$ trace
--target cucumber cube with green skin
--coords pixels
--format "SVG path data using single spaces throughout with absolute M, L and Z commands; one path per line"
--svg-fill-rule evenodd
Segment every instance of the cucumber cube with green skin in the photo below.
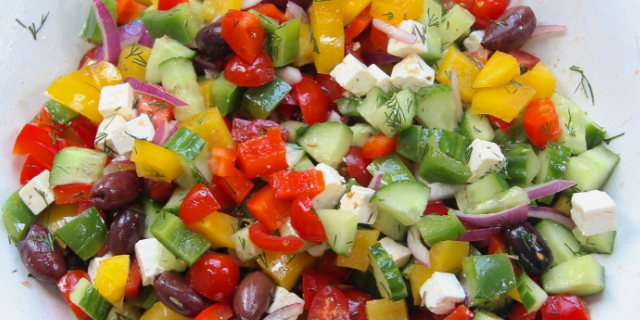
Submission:
M 80 258 L 86 261 L 92 257 L 105 245 L 107 238 L 107 227 L 96 207 L 91 207 L 73 219 L 57 230 L 55 235 L 68 245 Z
M 377 219 L 372 225 L 373 228 L 380 230 L 380 232 L 389 237 L 397 241 L 402 241 L 407 233 L 409 227 L 406 226 L 398 220 L 390 213 L 386 211 L 379 208 L 378 213 Z
M 586 255 L 581 257 L 568 261 L 550 269 L 547 273 L 543 274 L 541 279 L 544 290 L 549 294 L 555 295 L 569 293 L 575 294 L 581 297 L 590 295 L 602 292 L 605 288 L 604 269 L 591 255 Z
M 198 133 L 193 132 L 187 128 L 184 127 L 180 129 L 165 143 L 163 147 L 173 152 L 174 153 L 183 157 L 189 161 L 193 161 L 202 151 L 206 146 L 207 142 L 200 137 Z
M 558 122 L 563 132 L 557 142 L 562 145 L 570 148 L 573 154 L 580 154 L 587 150 L 587 146 L 585 126 L 587 122 L 587 120 L 584 113 L 580 107 L 572 101 L 566 97 L 555 92 L 551 99 L 555 106 L 558 117 Z
M 538 173 L 540 169 L 540 162 L 538 156 L 531 145 L 523 144 L 516 144 L 514 145 L 507 145 L 502 147 L 503 154 L 507 160 L 507 172 L 510 178 L 509 184 L 513 186 L 526 187 L 531 183 Z
M 193 266 L 206 251 L 212 246 L 205 238 L 188 228 L 179 217 L 169 213 L 161 212 L 150 227 L 150 231 L 156 239 L 174 255 L 179 259 L 184 261 L 189 267 Z
M 25 204 L 19 195 L 19 190 L 17 190 L 2 204 L 2 220 L 11 241 L 15 244 L 24 238 L 30 226 L 35 222 L 37 218 Z
M 475 310 L 477 311 L 474 311 L 474 317 L 470 320 L 502 320 L 504 319 L 498 316 L 494 313 L 486 311 L 482 312 L 484 311 Z
M 465 228 L 454 213 L 450 210 L 447 215 L 430 214 L 422 217 L 417 223 L 418 228 L 424 240 L 427 244 L 430 247 L 439 242 L 450 240 L 456 240 L 465 232 Z
M 326 231 L 328 240 L 326 241 L 330 248 L 336 253 L 345 257 L 349 257 L 351 255 L 358 225 L 358 218 L 356 214 L 352 212 L 344 210 L 324 209 L 315 210 L 316 214 L 321 221 Z
M 317 123 L 308 129 L 297 139 L 297 143 L 315 160 L 320 163 L 324 163 L 335 169 L 343 160 L 344 156 L 348 153 L 353 135 L 353 132 L 343 122 L 332 122 Z
M 352 144 L 353 146 L 357 146 L 362 148 L 366 142 L 370 137 L 378 134 L 378 131 L 369 124 L 357 123 L 350 127 L 350 128 L 353 133 Z
M 585 124 L 585 133 L 586 137 L 587 149 L 592 149 L 602 144 L 605 138 L 607 132 L 601 127 L 592 120 L 589 116 L 585 114 L 584 116 L 586 121 Z
M 337 105 L 338 111 L 342 115 L 350 117 L 356 117 L 361 115 L 358 111 L 359 106 L 363 103 L 364 100 L 359 98 L 342 98 L 334 101 Z
M 301 21 L 300 17 L 289 21 L 288 21 L 279 25 L 270 36 L 271 42 L 271 46 L 270 55 L 272 59 L 274 67 L 283 67 L 297 60 L 298 54 L 298 48 L 299 36 Z
M 156 39 L 165 36 L 165 35 L 183 44 L 189 44 L 194 40 L 200 28 L 200 22 L 197 15 L 191 9 L 189 3 L 180 3 L 171 9 L 166 11 L 154 10 L 150 10 L 143 13 L 140 18 L 147 28 L 152 38 Z
M 551 255 L 553 256 L 552 267 L 559 265 L 567 261 L 577 258 L 586 254 L 581 245 L 570 230 L 564 226 L 551 220 L 543 219 L 535 225 L 535 228 L 545 241 L 551 251 Z
M 398 181 L 382 187 L 376 191 L 370 202 L 378 205 L 378 208 L 392 214 L 395 218 L 406 226 L 411 226 L 420 220 L 427 206 L 430 192 L 430 188 L 420 182 L 414 181 Z
M 471 114 L 468 109 L 463 115 L 459 130 L 459 134 L 471 140 L 480 139 L 486 141 L 494 141 L 495 134 L 490 122 L 490 118 L 486 115 L 481 115 Z
M 153 48 L 147 62 L 145 75 L 145 79 L 147 82 L 160 83 L 162 79 L 159 69 L 159 65 L 163 62 L 171 58 L 182 57 L 191 60 L 195 57 L 196 52 L 188 48 L 179 42 L 166 36 L 165 36 L 155 39 Z
M 457 131 L 458 127 L 458 110 L 455 103 L 453 91 L 451 87 L 445 84 L 438 84 L 433 86 L 422 88 L 418 91 L 417 118 L 418 123 L 429 129 L 445 129 L 451 131 Z
M 295 171 L 304 171 L 315 168 L 315 166 L 311 160 L 306 156 L 308 155 L 304 155 L 300 161 L 296 164 L 293 166 L 292 170 Z
M 279 21 L 273 18 L 267 16 L 253 9 L 249 10 L 248 11 L 248 12 L 256 15 L 260 18 L 261 24 L 267 34 L 270 35 L 274 33 L 279 24 Z
M 494 132 L 495 137 L 493 142 L 497 144 L 503 145 L 514 144 L 531 144 L 525 129 L 524 128 L 523 117 L 519 116 L 511 122 L 509 129 L 506 134 L 500 129 L 496 129 Z
M 384 249 L 380 243 L 376 243 L 370 247 L 368 254 L 380 295 L 385 298 L 389 298 L 395 301 L 401 300 L 408 296 L 408 292 L 402 275 L 394 261 Z
M 594 253 L 611 254 L 613 251 L 616 234 L 616 231 L 610 231 L 598 234 L 591 236 L 584 236 L 581 231 L 577 227 L 571 231 L 575 237 L 582 246 L 587 252 Z
M 377 108 L 371 117 L 372 125 L 377 128 L 389 137 L 393 137 L 397 134 L 408 128 L 413 123 L 413 119 L 416 115 L 417 109 L 416 95 L 410 88 L 406 88 L 401 91 L 396 93 L 388 100 L 383 104 Z
M 447 48 L 451 45 L 466 32 L 468 32 L 475 21 L 475 17 L 467 10 L 458 5 L 456 5 L 448 11 L 442 18 L 440 23 L 441 41 L 442 48 Z
M 242 106 L 245 111 L 255 119 L 266 119 L 284 99 L 291 90 L 293 88 L 282 80 L 276 77 L 270 82 L 260 86 L 249 88 L 245 93 L 242 102 Z
M 73 120 L 80 116 L 80 114 L 71 109 L 52 99 L 48 100 L 44 106 L 45 110 L 49 113 L 52 121 L 62 124 L 67 124 Z
M 540 167 L 536 177 L 535 183 L 540 184 L 554 180 L 558 180 L 563 179 L 567 169 L 567 165 L 571 156 L 571 149 L 553 142 L 549 142 L 547 145 L 538 155 Z M 550 196 L 544 197 L 537 200 L 540 203 L 551 204 L 554 196 Z
M 491 173 L 487 174 L 479 180 L 467 185 L 464 189 L 456 193 L 455 197 L 459 210 L 463 212 L 468 212 L 469 208 L 490 199 L 499 193 L 509 189 L 509 185 L 503 176 L 497 173 Z
M 471 206 L 467 209 L 465 213 L 472 214 L 485 214 L 498 212 L 513 208 L 530 203 L 527 193 L 521 187 L 513 187 L 494 195 L 491 199 L 489 199 Z
M 609 178 L 620 159 L 618 155 L 601 145 L 569 159 L 564 177 L 565 180 L 573 181 L 577 183 L 574 187 L 563 191 L 566 196 L 570 196 L 574 193 L 601 189 Z
M 367 166 L 367 170 L 372 174 L 379 171 L 383 173 L 383 176 L 381 186 L 393 183 L 399 181 L 415 181 L 415 179 L 400 157 L 394 152 L 392 152 L 375 159 L 372 163 Z
M 497 254 L 493 255 L 488 255 L 468 257 L 463 258 L 462 266 L 463 270 L 463 274 L 469 285 L 471 306 L 476 305 L 495 300 L 495 298 L 505 294 L 514 288 L 516 284 L 515 276 L 512 264 L 507 254 Z
M 430 136 L 425 147 L 425 154 L 423 157 L 419 170 L 419 176 L 430 182 L 439 182 L 452 185 L 457 185 L 465 183 L 472 175 L 470 168 L 464 163 L 455 159 L 441 151 L 435 136 Z
M 173 108 L 175 119 L 181 121 L 186 121 L 205 110 L 204 99 L 199 85 L 197 81 L 197 76 L 193 64 L 190 60 L 180 57 L 167 59 L 159 65 L 159 69 L 163 87 L 177 98 L 185 102 L 187 106 Z
M 225 116 L 236 110 L 241 104 L 242 99 L 248 88 L 244 87 L 238 86 L 226 80 L 224 76 L 224 71 L 218 75 L 211 87 L 211 94 L 213 98 L 213 105 L 218 108 L 222 116 Z
M 539 310 L 547 299 L 548 295 L 544 290 L 525 273 L 522 273 L 517 279 L 517 289 L 520 296 L 523 304 L 527 311 L 528 312 L 535 312 Z
M 97 18 L 92 7 L 89 12 L 89 15 L 83 26 L 79 36 L 84 39 L 94 44 L 98 44 L 102 42 L 102 33 L 97 23 Z M 117 0 L 103 0 L 103 1 L 113 17 L 116 22 L 117 20 L 117 10 L 116 12 Z
M 106 320 L 109 313 L 113 306 L 109 303 L 87 279 L 81 278 L 76 284 L 68 299 L 74 304 L 81 308 L 88 316 L 95 320 Z
M 423 7 L 423 14 L 415 20 L 423 24 L 428 27 L 426 41 L 428 49 L 428 52 L 421 56 L 427 63 L 431 64 L 437 61 L 442 57 L 441 48 L 442 47 L 440 25 L 443 10 L 438 1 L 430 0 L 424 0 Z
M 308 125 L 307 125 L 302 122 L 297 121 L 293 120 L 289 120 L 289 121 L 282 122 L 280 125 L 286 129 L 289 133 L 289 137 L 287 141 L 285 142 L 291 143 L 295 143 L 298 137 L 302 135 L 306 129 L 303 129 L 300 131 L 297 130 L 304 127 L 308 129 Z
M 467 155 L 469 147 L 473 141 L 455 132 L 444 129 L 424 129 L 423 134 L 427 136 L 422 139 L 426 141 L 431 135 L 436 139 L 438 146 L 442 152 L 458 161 L 467 163 Z
M 423 127 L 416 125 L 412 125 L 398 135 L 398 138 L 396 152 L 401 155 L 411 160 L 416 162 L 420 162 L 424 153 L 424 149 L 426 145 L 426 137 L 428 136 L 423 134 Z
M 90 184 L 95 182 L 102 176 L 103 170 L 107 160 L 107 154 L 86 148 L 74 147 L 67 147 L 62 150 L 55 156 L 51 172 L 49 178 L 49 184 L 53 187 L 60 185 L 75 184 Z
M 377 109 L 384 105 L 390 97 L 386 92 L 380 88 L 376 86 L 368 92 L 362 104 L 358 107 L 358 111 L 362 117 L 364 119 L 375 128 L 378 128 L 374 121 L 373 116 Z
M 182 203 L 186 197 L 190 190 L 191 189 L 176 188 L 171 196 L 168 201 L 162 209 L 162 210 L 173 214 L 178 215 L 179 210 Z

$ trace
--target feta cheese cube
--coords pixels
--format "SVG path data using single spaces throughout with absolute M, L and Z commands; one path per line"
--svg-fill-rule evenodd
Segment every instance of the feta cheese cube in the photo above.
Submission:
M 491 170 L 501 171 L 506 164 L 506 159 L 499 146 L 495 143 L 486 141 L 479 139 L 475 139 L 469 147 L 470 156 L 467 164 L 470 168 L 473 175 L 468 181 L 470 183 L 477 181 L 486 173 Z
M 234 244 L 236 249 L 236 253 L 239 259 L 243 262 L 245 262 L 255 258 L 264 252 L 264 250 L 258 247 L 250 240 L 249 233 L 249 228 L 245 227 L 237 231 L 231 238 Z
M 112 154 L 116 152 L 116 150 L 113 142 L 114 132 L 117 127 L 121 125 L 126 123 L 126 121 L 121 115 L 116 115 L 109 118 L 105 118 L 101 123 L 98 128 L 95 140 L 95 147 L 103 151 L 108 154 Z
M 54 194 L 52 188 L 49 184 L 49 180 L 50 170 L 45 170 L 29 181 L 18 193 L 21 199 L 34 215 L 37 215 L 55 201 Z
M 463 42 L 464 47 L 466 48 L 468 52 L 476 52 L 482 48 L 481 43 L 485 35 L 485 30 L 478 30 L 471 32 L 469 35 Z
M 423 298 L 424 304 L 430 311 L 436 314 L 446 314 L 454 310 L 456 304 L 465 300 L 465 293 L 460 283 L 454 274 L 439 272 L 435 272 L 431 278 L 425 282 L 420 289 L 420 294 Z
M 412 255 L 410 250 L 405 246 L 388 237 L 386 237 L 377 242 L 383 246 L 383 248 L 400 269 L 401 268 L 404 267 L 409 261 Z
M 142 278 L 142 285 L 145 286 L 153 284 L 155 277 L 166 271 L 170 271 L 171 270 L 181 272 L 185 270 L 186 266 L 184 262 L 179 260 L 170 252 L 155 238 L 139 240 L 135 246 L 135 252 L 137 261 L 140 267 Z
M 578 228 L 584 236 L 591 236 L 610 231 L 615 231 L 617 227 L 616 218 L 616 214 L 617 208 L 615 203 L 607 193 L 597 190 L 587 192 L 575 193 L 572 198 L 572 204 L 571 215 Z
M 326 242 L 323 242 L 318 245 L 306 251 L 312 256 L 315 257 L 319 257 L 323 255 L 325 251 L 327 251 L 329 247 L 328 246 Z
M 151 141 L 155 134 L 155 129 L 147 114 L 142 114 L 142 115 L 116 127 L 112 132 L 112 136 L 111 140 L 115 148 L 115 151 L 119 154 L 124 154 L 132 151 L 135 140 Z
M 283 287 L 277 286 L 275 292 L 273 296 L 273 302 L 269 307 L 266 312 L 268 313 L 272 313 L 284 307 L 298 303 L 301 303 L 304 307 L 304 300 L 295 294 L 290 292 Z M 297 319 L 297 317 L 292 317 L 293 320 Z
M 403 58 L 411 54 L 423 54 L 428 52 L 428 46 L 426 42 L 427 36 L 427 26 L 419 22 L 412 20 L 404 20 L 397 26 L 402 30 L 415 35 L 417 39 L 416 43 L 412 44 L 406 43 L 393 38 L 388 39 L 387 51 L 389 54 Z
M 118 84 L 119 85 L 106 86 L 101 89 L 100 98 L 98 106 L 98 112 L 106 119 L 118 115 L 122 116 L 126 120 L 130 120 L 134 118 L 137 113 L 135 109 L 133 109 L 134 100 L 134 91 L 130 84 L 126 83 Z
M 315 168 L 323 173 L 325 183 L 325 187 L 324 191 L 315 196 L 311 201 L 315 209 L 331 209 L 335 208 L 338 202 L 345 192 L 347 188 L 342 184 L 346 183 L 345 179 L 333 168 L 320 162 Z
M 401 90 L 405 88 L 409 88 L 415 92 L 416 92 L 422 87 L 433 85 L 435 77 L 435 71 L 416 54 L 410 54 L 394 66 L 392 71 L 391 80 L 394 86 Z
M 352 55 L 348 54 L 342 62 L 334 67 L 330 74 L 343 88 L 357 96 L 362 96 L 369 92 L 376 84 L 376 79 L 369 73 L 369 69 L 365 65 Z
M 284 237 L 290 235 L 299 236 L 298 232 L 294 229 L 291 223 L 291 219 L 287 217 L 287 221 L 279 228 L 279 232 L 280 236 Z M 319 245 L 321 244 L 317 243 L 314 243 L 303 240 L 304 244 L 296 253 L 298 253 L 306 251 L 310 249 Z
M 377 65 L 373 64 L 368 67 L 370 74 L 374 77 L 376 81 L 376 85 L 384 91 L 388 93 L 390 90 L 394 88 L 393 84 L 389 75 L 382 70 L 377 66 Z
M 371 199 L 375 193 L 375 190 L 355 185 L 351 187 L 350 192 L 346 193 L 340 200 L 340 209 L 353 212 L 358 216 L 358 223 L 371 225 L 376 221 L 378 213 L 378 208 L 376 204 L 370 203 Z
M 104 255 L 104 256 L 95 258 L 90 261 L 87 272 L 89 276 L 92 281 L 94 280 L 97 274 L 98 268 L 101 262 L 102 261 L 113 256 L 110 252 Z

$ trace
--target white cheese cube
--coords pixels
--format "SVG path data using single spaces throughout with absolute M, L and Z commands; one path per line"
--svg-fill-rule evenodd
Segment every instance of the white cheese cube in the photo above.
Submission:
M 126 120 L 120 115 L 116 115 L 109 118 L 105 118 L 98 127 L 98 129 L 95 140 L 95 147 L 103 151 L 108 154 L 112 154 L 116 153 L 116 150 L 113 141 L 115 129 L 121 125 L 125 124 Z
M 49 179 L 50 171 L 45 170 L 29 181 L 18 193 L 21 199 L 34 215 L 37 215 L 55 201 L 53 190 L 49 183 Z
M 248 261 L 257 257 L 265 251 L 258 247 L 250 240 L 249 233 L 249 227 L 245 227 L 237 231 L 231 238 L 235 246 L 237 257 L 243 262 Z
M 572 198 L 572 203 L 571 216 L 577 226 L 584 236 L 591 236 L 610 231 L 615 231 L 617 227 L 616 218 L 616 214 L 617 208 L 615 203 L 607 193 L 597 190 L 587 192 L 575 193 Z
M 345 192 L 347 188 L 342 184 L 346 183 L 345 179 L 333 168 L 320 162 L 315 168 L 323 173 L 325 185 L 325 189 L 311 200 L 315 209 L 331 209 L 335 208 L 338 202 Z
M 92 282 L 95 278 L 97 274 L 98 268 L 101 262 L 102 261 L 113 256 L 110 252 L 101 257 L 97 257 L 91 260 L 89 264 L 87 272 Z
M 323 242 L 318 245 L 306 251 L 312 256 L 315 257 L 319 257 L 323 255 L 325 251 L 327 251 L 329 247 L 328 246 L 326 242 Z
M 295 294 L 290 292 L 283 287 L 277 286 L 274 293 L 273 298 L 273 302 L 269 307 L 266 312 L 268 313 L 272 313 L 284 307 L 298 303 L 301 303 L 304 307 L 304 300 Z M 293 317 L 290 319 L 297 319 L 297 317 Z
M 383 248 L 400 269 L 401 268 L 404 267 L 409 261 L 412 255 L 410 250 L 405 246 L 388 237 L 386 237 L 377 242 L 383 246 Z
M 119 154 L 124 154 L 132 151 L 135 140 L 151 141 L 155 134 L 155 129 L 147 114 L 142 114 L 136 118 L 118 126 L 112 131 L 112 138 L 111 140 L 115 148 L 115 151 Z
M 122 116 L 126 120 L 130 120 L 134 118 L 137 112 L 133 109 L 134 99 L 134 91 L 130 84 L 126 83 L 118 84 L 119 85 L 106 86 L 101 89 L 100 98 L 98 106 L 98 112 L 106 119 L 118 115 Z
M 280 236 L 284 237 L 289 235 L 293 235 L 299 237 L 300 237 L 298 233 L 293 227 L 291 223 L 291 219 L 287 217 L 287 221 L 279 228 L 279 232 Z M 304 244 L 296 253 L 300 253 L 308 250 L 319 245 L 319 243 L 314 243 L 303 240 Z
M 485 35 L 485 30 L 478 30 L 471 32 L 468 37 L 464 39 L 463 44 L 467 51 L 470 52 L 476 52 L 482 48 L 481 43 Z
M 389 75 L 382 70 L 377 66 L 377 65 L 373 64 L 368 67 L 370 74 L 374 77 L 376 81 L 376 85 L 384 91 L 388 93 L 390 90 L 394 88 L 393 84 Z
M 376 221 L 378 213 L 378 208 L 376 204 L 369 202 L 375 193 L 375 190 L 374 190 L 360 186 L 351 186 L 350 192 L 346 193 L 340 200 L 340 210 L 344 210 L 354 212 L 358 217 L 358 223 L 371 225 Z
M 406 57 L 395 65 L 392 71 L 391 80 L 394 86 L 401 90 L 409 87 L 412 91 L 417 92 L 421 87 L 425 87 L 433 85 L 435 77 L 435 71 L 416 54 L 411 54 Z
M 426 42 L 427 36 L 427 26 L 416 21 L 412 20 L 404 20 L 397 26 L 401 29 L 416 36 L 417 40 L 415 44 L 411 44 L 392 38 L 389 39 L 387 47 L 387 51 L 389 54 L 403 58 L 411 54 L 423 54 L 428 52 L 428 46 Z
M 479 139 L 475 139 L 469 147 L 470 156 L 467 164 L 470 168 L 473 175 L 468 181 L 470 183 L 474 182 L 480 179 L 483 175 L 491 170 L 501 171 L 506 164 L 506 159 L 499 146 L 495 143 L 486 141 Z
M 439 272 L 435 272 L 431 278 L 425 282 L 420 289 L 420 293 L 423 298 L 424 304 L 430 311 L 436 314 L 446 314 L 454 310 L 457 303 L 464 301 L 465 297 L 465 293 L 460 283 L 454 274 Z
M 142 285 L 145 286 L 153 284 L 155 277 L 166 271 L 170 271 L 171 270 L 181 272 L 185 270 L 186 266 L 184 262 L 179 260 L 170 252 L 155 238 L 139 240 L 135 246 L 135 252 L 137 261 L 140 267 L 142 279 Z
M 365 65 L 352 55 L 348 54 L 342 62 L 334 67 L 330 74 L 343 88 L 357 96 L 362 96 L 369 92 L 376 84 L 376 79 L 369 73 L 369 69 Z

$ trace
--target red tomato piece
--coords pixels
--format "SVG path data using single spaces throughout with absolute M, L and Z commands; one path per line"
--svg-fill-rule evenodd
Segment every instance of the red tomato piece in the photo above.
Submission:
M 326 241 L 327 237 L 326 232 L 322 223 L 315 213 L 309 196 L 304 195 L 295 199 L 295 200 L 291 206 L 290 214 L 292 227 L 296 230 L 301 238 L 307 241 L 316 243 Z
M 189 1 L 187 0 L 159 0 L 157 6 L 158 10 L 162 10 L 163 11 L 172 9 L 172 8 L 181 3 L 184 3 Z M 123 0 L 118 0 L 121 1 Z
M 52 165 L 45 162 L 32 155 L 28 155 L 22 169 L 20 177 L 20 183 L 23 185 L 27 184 L 29 181 L 41 173 L 45 170 L 52 170 Z
M 222 209 L 229 209 L 233 208 L 237 206 L 237 204 L 232 197 L 228 195 L 223 186 L 224 184 L 226 187 L 226 183 L 219 177 L 214 175 L 209 185 L 209 189 L 213 195 L 220 205 Z M 239 171 L 236 169 L 233 172 L 235 176 Z
M 492 24 L 489 19 L 493 20 L 497 20 L 500 16 L 506 9 L 509 3 L 509 0 L 480 0 L 475 2 L 470 10 L 472 14 L 477 18 L 474 25 L 477 28 L 486 28 Z
M 282 226 L 286 222 L 291 206 L 290 202 L 277 199 L 271 186 L 267 185 L 261 189 L 248 201 L 246 205 L 249 210 L 260 223 L 270 232 L 274 231 Z
M 186 276 L 187 279 L 196 291 L 209 299 L 219 302 L 228 302 L 232 300 L 235 290 L 240 278 L 240 269 L 238 263 L 232 258 L 226 255 L 211 253 L 207 253 L 190 268 Z
M 160 182 L 156 182 L 151 186 L 150 195 L 151 199 L 158 202 L 167 202 L 173 193 L 175 188 L 174 188 L 173 184 L 161 181 Z M 215 199 L 215 193 L 214 196 Z
M 156 130 L 165 120 L 170 121 L 175 119 L 173 113 L 174 106 L 163 100 L 161 100 L 149 95 L 144 94 L 138 99 L 137 106 L 138 114 L 147 114 Z M 154 84 L 151 84 L 163 90 L 163 88 Z
M 75 270 L 69 272 L 59 279 L 57 283 L 57 286 L 66 301 L 78 319 L 89 318 L 80 307 L 71 302 L 69 297 L 78 282 L 82 277 L 90 281 L 91 280 L 87 272 L 80 270 Z
M 295 200 L 297 197 L 305 195 L 314 196 L 324 191 L 325 187 L 324 175 L 320 170 L 313 169 L 302 171 L 283 171 L 277 172 L 269 176 L 269 183 L 273 188 L 275 197 L 282 200 L 291 201 Z
M 477 0 L 445 0 L 447 1 L 442 1 L 442 2 L 449 11 L 456 4 L 470 11 L 476 1 Z
M 130 23 L 137 19 L 148 7 L 134 0 L 118 0 L 116 6 L 117 20 L 118 24 L 122 25 Z M 158 3 L 158 10 L 167 10 L 171 8 L 165 9 L 167 4 L 167 0 L 160 0 Z M 186 2 L 186 0 L 172 0 L 175 1 L 179 1 Z
M 266 52 L 261 52 L 252 64 L 248 63 L 239 56 L 237 55 L 231 58 L 225 67 L 224 77 L 228 81 L 239 86 L 250 87 L 260 86 L 274 80 L 274 69 L 272 61 L 270 57 Z
M 231 308 L 228 303 L 217 303 L 210 306 L 201 312 L 194 320 L 227 320 L 233 316 L 233 312 Z
M 282 237 L 270 235 L 265 227 L 259 222 L 250 227 L 249 234 L 250 239 L 255 245 L 264 250 L 285 253 L 293 253 L 299 250 L 304 245 L 304 241 L 300 238 L 293 235 Z
M 83 116 L 77 118 L 70 122 L 69 127 L 76 135 L 85 147 L 93 149 L 94 147 L 94 142 L 97 132 L 97 126 L 94 125 L 85 117 L 81 117 Z
M 441 215 L 447 215 L 449 208 L 445 207 L 447 206 L 442 203 L 442 201 L 430 201 L 432 202 L 428 202 L 428 204 L 424 212 L 425 216 L 427 214 L 435 213 Z
M 261 3 L 247 9 L 248 10 L 252 9 L 264 15 L 272 18 L 276 20 L 281 24 L 289 20 L 285 17 L 285 16 L 274 4 L 268 3 Z
M 84 148 L 84 146 L 76 142 L 66 139 L 62 138 L 58 138 L 57 141 L 58 152 L 68 147 L 77 147 Z
M 465 306 L 461 304 L 457 306 L 455 310 L 452 312 L 446 317 L 442 320 L 469 320 L 473 318 L 473 313 Z
M 303 270 L 302 275 L 302 288 L 303 298 L 305 302 L 304 306 L 305 310 L 309 310 L 313 302 L 320 291 L 325 287 L 330 285 L 335 286 L 339 285 L 339 280 L 335 277 L 310 270 Z
M 81 59 L 81 60 L 78 65 L 78 70 L 85 66 L 86 63 L 92 59 L 97 49 L 97 47 L 93 47 L 86 52 Z
M 528 312 L 522 303 L 520 303 L 516 302 L 510 311 L 510 316 L 508 320 L 534 320 L 536 317 L 537 312 Z
M 277 126 L 268 129 L 266 135 L 261 136 L 238 144 L 237 149 L 237 159 L 239 167 L 245 174 L 247 178 L 255 178 L 280 171 L 288 168 L 288 164 L 286 160 L 286 151 L 285 144 L 282 138 L 280 130 Z
M 82 201 L 91 201 L 91 191 L 93 184 L 72 184 L 70 185 L 65 185 L 55 186 L 53 189 L 56 204 L 63 204 L 74 203 Z
M 519 50 L 515 50 L 515 51 L 508 52 L 508 53 L 516 58 L 521 69 L 525 69 L 525 70 L 521 72 L 524 73 L 529 70 L 533 69 L 535 66 L 540 60 L 540 59 L 524 51 Z
M 590 320 L 591 318 L 588 310 L 584 302 L 574 294 L 564 294 L 562 295 L 549 296 L 539 311 L 539 315 L 541 316 L 541 320 Z
M 131 266 L 125 288 L 125 298 L 128 300 L 135 299 L 139 296 L 139 291 L 142 281 L 142 277 L 140 268 L 137 259 L 133 258 L 131 264 Z
M 235 53 L 244 60 L 246 64 L 251 65 L 258 59 L 259 55 L 266 55 L 262 52 L 263 48 L 263 43 L 266 38 L 266 33 L 258 16 L 250 13 L 236 10 L 230 10 L 221 18 L 221 35 L 226 41 Z M 225 70 L 225 78 L 227 72 Z
M 54 157 L 57 152 L 57 147 L 52 137 L 47 130 L 41 128 L 33 124 L 28 124 L 23 127 L 16 140 L 13 149 L 13 154 L 20 155 L 24 155 L 29 154 L 48 164 L 52 165 Z
M 182 203 L 179 210 L 179 216 L 185 224 L 192 224 L 201 220 L 210 214 L 220 209 L 220 205 L 206 186 L 202 184 L 197 184 L 189 192 Z
M 559 124 L 558 117 L 554 104 L 548 96 L 542 99 L 530 102 L 523 116 L 524 127 L 531 142 L 537 147 L 541 149 L 544 148 L 549 141 L 557 141 L 560 137 L 563 131 Z
M 329 105 L 326 97 L 321 87 L 315 80 L 303 77 L 302 81 L 294 85 L 293 86 L 296 91 L 298 101 L 301 109 L 303 121 L 310 126 L 316 123 L 326 121 L 329 110 Z
M 311 304 L 309 312 L 309 319 L 320 320 L 349 320 L 349 301 L 341 291 L 335 287 L 328 285 L 321 289 L 316 296 Z
M 234 140 L 238 142 L 244 142 L 252 138 L 263 136 L 267 133 L 267 129 L 273 127 L 279 127 L 281 131 L 282 139 L 284 141 L 288 141 L 289 133 L 286 129 L 275 122 L 270 120 L 257 119 L 253 120 L 247 120 L 239 118 L 234 118 L 232 124 L 231 129 L 231 133 Z
M 387 154 L 395 150 L 397 146 L 398 134 L 392 138 L 387 137 L 384 133 L 380 133 L 375 136 L 371 136 L 365 143 L 363 147 L 362 156 L 365 158 L 373 159 Z
M 348 300 L 349 304 L 349 318 L 352 320 L 367 320 L 366 307 L 366 302 L 374 299 L 369 295 L 361 291 L 354 288 L 345 288 L 342 292 Z
M 495 233 L 489 240 L 489 244 L 487 254 L 490 255 L 497 254 L 508 253 L 504 240 L 504 235 L 501 233 Z
M 325 74 L 317 74 L 315 78 L 316 82 L 322 87 L 323 91 L 329 105 L 330 109 L 337 110 L 337 105 L 334 101 L 338 99 L 343 98 L 343 94 L 346 92 L 337 82 L 331 75 Z
M 64 132 L 66 128 L 65 125 L 60 124 L 52 120 L 51 116 L 44 107 L 43 107 L 36 116 L 32 119 L 31 123 L 47 131 L 52 135 L 57 137 Z
M 221 176 L 229 176 L 233 174 L 235 170 L 236 152 L 235 150 L 219 146 L 217 146 L 212 149 L 210 156 L 209 167 L 214 175 Z
M 221 177 L 221 184 L 222 188 L 227 194 L 230 197 L 238 204 L 242 203 L 246 196 L 250 193 L 254 186 L 254 185 L 241 171 L 236 169 L 233 175 L 225 177 Z
M 344 32 L 345 34 L 345 43 L 347 44 L 352 43 L 355 38 L 359 35 L 371 24 L 372 20 L 372 16 L 370 15 L 371 5 L 369 5 L 346 27 Z
M 347 282 L 352 269 L 345 267 L 340 267 L 335 264 L 337 258 L 337 254 L 329 249 L 325 254 L 322 255 L 319 261 L 316 266 L 315 270 L 321 273 L 332 276 L 338 279 L 342 283 Z
M 364 186 L 368 186 L 372 179 L 372 174 L 365 168 L 373 161 L 369 159 L 365 159 L 362 155 L 362 148 L 355 146 L 351 146 L 348 153 L 345 157 L 345 161 L 348 171 L 350 177 L 355 179 L 360 185 Z
M 494 123 L 503 133 L 507 133 L 509 129 L 512 124 L 512 122 L 506 122 L 498 118 L 493 116 L 489 116 L 490 118 Z
M 373 46 L 382 51 L 387 52 L 388 36 L 387 34 L 383 32 L 376 28 L 372 27 L 370 33 L 370 40 L 373 45 Z

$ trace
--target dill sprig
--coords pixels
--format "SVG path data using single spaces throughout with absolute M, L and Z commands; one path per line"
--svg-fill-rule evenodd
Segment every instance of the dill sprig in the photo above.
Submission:
M 33 22 L 30 26 L 27 26 L 17 18 L 15 20 L 19 25 L 26 29 L 31 33 L 34 40 L 35 42 L 37 39 L 37 34 L 42 28 L 48 17 L 50 13 L 51 12 L 47 12 L 47 14 L 41 16 L 41 21 L 39 26 L 37 28 Z
M 125 60 L 131 57 L 133 57 L 133 58 L 132 62 L 141 66 L 146 67 L 147 65 L 147 61 L 140 55 L 143 53 L 139 46 L 135 45 L 134 44 L 131 48 L 130 52 L 128 54 L 125 58 Z
M 581 75 L 581 80 L 580 82 L 574 91 L 574 93 L 578 91 L 580 87 L 582 87 L 586 97 L 591 99 L 592 103 L 592 105 L 595 105 L 595 101 L 593 92 L 592 87 L 589 80 L 588 79 L 585 75 L 583 70 L 579 67 L 574 65 L 574 66 L 570 67 L 570 70 L 577 72 Z

